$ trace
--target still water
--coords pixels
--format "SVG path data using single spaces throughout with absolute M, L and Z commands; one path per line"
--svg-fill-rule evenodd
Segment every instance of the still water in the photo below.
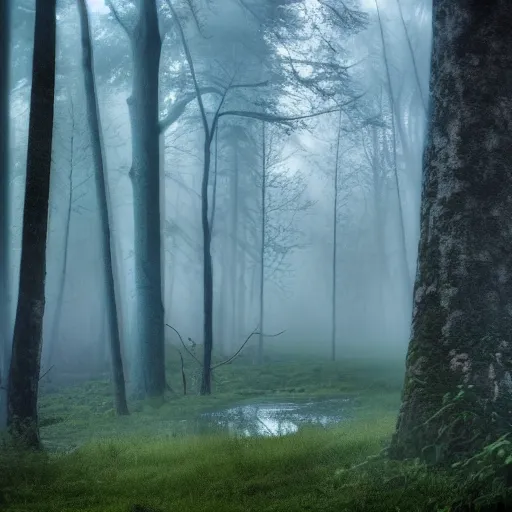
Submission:
M 281 436 L 297 432 L 301 426 L 313 425 L 325 427 L 331 426 L 350 418 L 350 403 L 348 399 L 337 398 L 322 401 L 271 403 L 263 403 L 240 405 L 226 409 L 202 414 L 197 420 L 197 429 L 202 432 L 213 431 L 226 431 L 234 435 L 247 436 Z

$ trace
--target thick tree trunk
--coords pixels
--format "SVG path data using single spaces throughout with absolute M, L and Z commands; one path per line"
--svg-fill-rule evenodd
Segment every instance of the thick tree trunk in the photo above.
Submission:
M 112 252 L 111 251 L 111 234 L 108 208 L 107 185 L 103 156 L 101 128 L 96 90 L 93 71 L 93 53 L 87 7 L 84 0 L 77 0 L 80 19 L 82 46 L 82 54 L 88 122 L 91 139 L 96 189 L 99 210 L 102 235 L 101 245 L 106 291 L 106 313 L 107 317 L 114 392 L 114 404 L 117 415 L 128 415 L 123 364 L 121 354 L 121 341 L 116 302 Z
M 8 386 L 8 422 L 11 433 L 18 441 L 33 448 L 40 448 L 38 423 L 37 402 L 42 342 L 42 331 L 45 300 L 46 249 L 54 111 L 56 34 L 56 0 L 36 0 L 36 9 L 30 114 L 27 159 L 27 167 L 22 239 L 19 291 Z
M 412 335 L 409 347 L 402 405 L 390 450 L 392 456 L 447 460 L 473 452 L 508 428 L 511 420 L 512 366 L 512 263 L 510 219 L 512 215 L 512 132 L 512 95 L 511 80 L 512 58 L 512 7 L 509 1 L 469 2 L 462 0 L 435 0 L 433 10 L 434 32 L 431 75 L 431 118 L 425 155 L 418 268 L 415 287 Z M 458 395 L 459 390 L 464 392 L 461 400 L 446 400 L 446 394 Z
M 5 429 L 7 422 L 7 398 L 6 387 L 11 345 L 9 303 L 9 235 L 9 213 L 10 205 L 9 190 L 10 140 L 9 136 L 10 126 L 9 118 L 10 62 L 10 44 L 11 0 L 3 0 L 0 4 L 0 68 L 3 72 L 0 72 L 0 430 Z
M 164 315 L 161 286 L 160 171 L 160 138 L 158 102 L 159 67 L 162 43 L 159 31 L 157 9 L 155 0 L 139 0 L 139 16 L 131 38 L 133 61 L 132 93 L 128 101 L 132 134 L 132 164 L 130 175 L 133 185 L 135 242 L 134 255 L 136 290 L 136 323 L 138 349 L 141 351 L 144 382 L 137 386 L 139 394 L 151 397 L 163 396 L 166 387 L 165 378 Z

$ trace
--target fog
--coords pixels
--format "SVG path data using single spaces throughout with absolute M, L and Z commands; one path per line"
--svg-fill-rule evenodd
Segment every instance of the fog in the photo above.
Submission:
M 201 87 L 216 86 L 219 82 L 252 83 L 269 80 L 270 86 L 241 89 L 226 100 L 225 110 L 257 110 L 294 116 L 327 110 L 337 101 L 358 97 L 341 115 L 334 111 L 295 123 L 266 122 L 268 180 L 274 180 L 268 190 L 268 245 L 264 275 L 264 333 L 285 333 L 265 340 L 265 347 L 324 355 L 331 354 L 333 265 L 334 177 L 338 152 L 336 291 L 336 357 L 359 356 L 404 357 L 407 348 L 418 238 L 422 151 L 424 140 L 430 52 L 430 7 L 421 0 L 379 0 L 352 4 L 368 14 L 368 25 L 357 33 L 339 36 L 334 22 L 316 13 L 316 2 L 306 2 L 303 13 L 309 24 L 319 23 L 318 41 L 304 38 L 285 43 L 258 36 L 257 21 L 234 0 L 202 7 L 199 16 L 204 38 L 186 13 L 182 16 Z M 57 81 L 42 364 L 52 375 L 109 371 L 109 359 L 99 220 L 85 107 L 78 20 L 75 7 L 64 1 L 59 2 Z M 217 137 L 213 142 L 210 184 L 210 206 L 216 174 L 215 216 L 212 229 L 214 351 L 230 356 L 259 325 L 259 282 L 260 278 L 262 123 L 256 119 L 227 116 L 220 118 Z M 197 101 L 190 101 L 177 121 L 161 137 L 162 294 L 166 321 L 185 338 L 203 343 L 203 308 L 201 198 L 204 135 Z M 128 368 L 133 367 L 133 321 L 135 308 L 133 195 L 129 172 L 131 164 L 131 130 L 127 100 L 132 89 L 129 40 L 101 0 L 89 0 L 95 51 L 95 67 L 106 160 L 123 350 Z M 29 107 L 31 58 L 34 16 L 32 1 L 15 8 L 11 104 L 13 173 L 11 271 L 11 310 L 14 317 L 17 290 Z M 279 55 L 289 52 L 348 65 L 346 84 L 328 77 L 314 90 L 315 69 L 303 66 L 299 87 L 288 77 L 279 83 L 266 59 L 271 48 Z M 190 87 L 187 64 L 175 33 L 164 38 L 160 81 L 161 120 Z M 166 346 L 180 343 L 174 331 L 166 327 Z M 207 95 L 204 100 L 208 111 L 215 112 L 215 102 Z M 244 350 L 252 351 L 258 342 L 252 339 Z M 125 19 L 132 12 L 118 3 Z

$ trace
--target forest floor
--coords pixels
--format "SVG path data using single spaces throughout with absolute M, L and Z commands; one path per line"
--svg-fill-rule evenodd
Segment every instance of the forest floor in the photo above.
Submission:
M 414 462 L 394 462 L 378 456 L 389 441 L 395 425 L 403 376 L 403 361 L 354 359 L 332 363 L 306 356 L 288 359 L 277 354 L 265 366 L 253 366 L 244 358 L 216 370 L 213 396 L 203 398 L 196 395 L 193 368 L 187 369 L 190 394 L 183 397 L 179 364 L 169 362 L 170 384 L 176 393 L 170 393 L 164 402 L 130 402 L 131 416 L 115 418 L 112 408 L 109 382 L 93 381 L 42 393 L 40 407 L 42 437 L 47 449 L 46 454 L 15 454 L 6 450 L 0 456 L 0 510 L 22 512 L 110 512 L 287 511 L 447 512 L 453 509 L 445 505 L 460 500 L 463 483 L 453 475 L 439 470 L 434 471 Z M 303 427 L 296 434 L 279 437 L 238 437 L 220 433 L 197 434 L 186 430 L 188 422 L 202 413 L 252 401 L 293 400 L 335 397 L 352 398 L 354 414 L 334 428 Z

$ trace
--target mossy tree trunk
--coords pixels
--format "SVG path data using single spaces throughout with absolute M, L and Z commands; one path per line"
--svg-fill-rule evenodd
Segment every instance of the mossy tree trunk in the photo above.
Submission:
M 416 457 L 437 462 L 451 460 L 479 449 L 483 444 L 501 434 L 511 420 L 512 358 L 512 233 L 510 226 L 512 210 L 512 6 L 508 0 L 480 2 L 461 0 L 433 0 L 433 47 L 432 51 L 430 123 L 425 155 L 421 215 L 421 231 L 415 288 L 412 333 L 408 354 L 402 405 L 390 450 L 391 457 Z M 459 400 L 446 400 L 448 392 L 452 397 L 460 392 Z

